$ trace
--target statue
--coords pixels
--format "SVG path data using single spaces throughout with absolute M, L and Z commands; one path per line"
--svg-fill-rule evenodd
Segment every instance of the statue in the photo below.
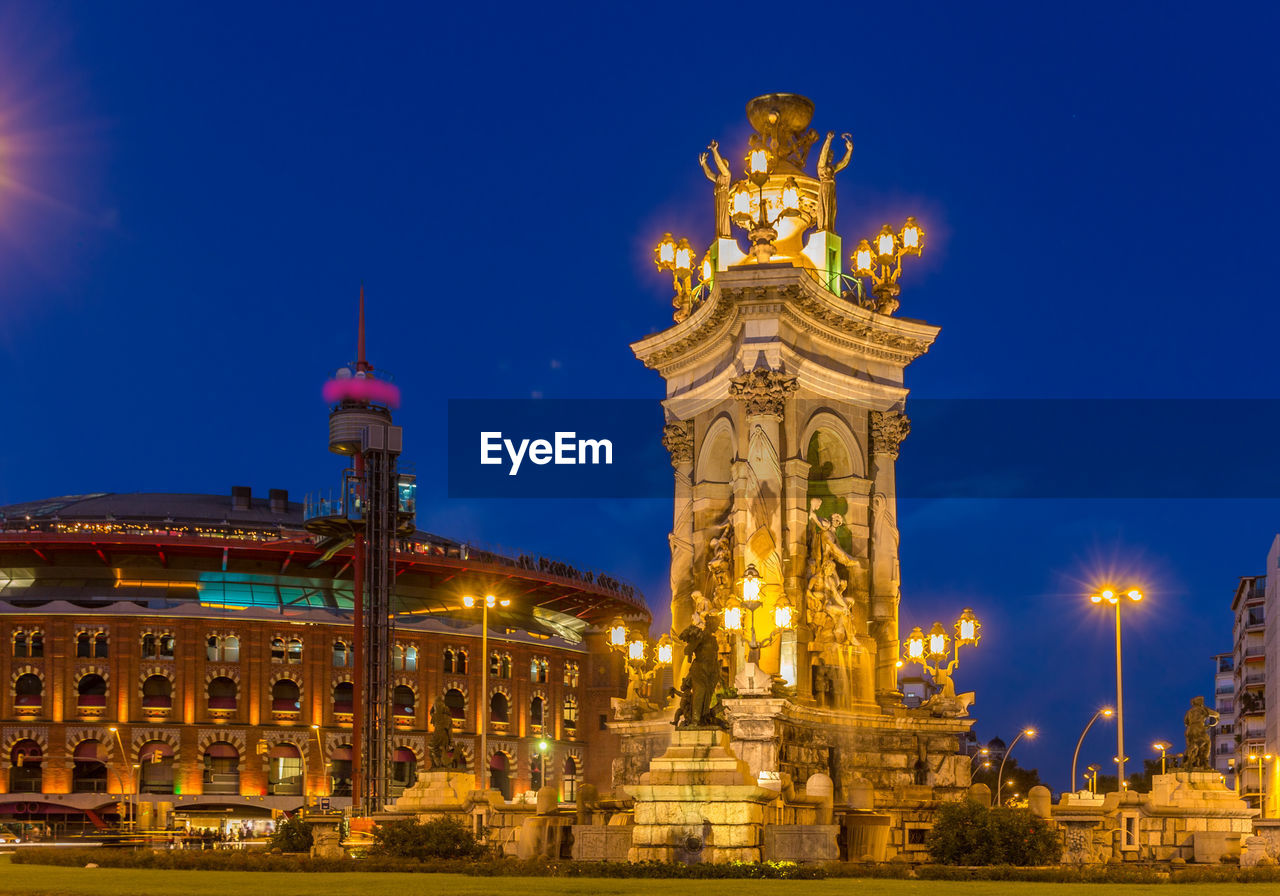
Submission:
M 720 528 L 718 535 L 710 539 L 707 567 L 710 577 L 713 612 L 723 608 L 732 593 L 731 523 L 727 520 Z
M 708 147 L 716 165 L 714 173 L 708 163 L 708 152 L 700 154 L 700 163 L 706 176 L 715 186 L 715 217 L 717 238 L 730 238 L 731 221 L 730 191 L 732 180 L 730 166 L 718 151 L 718 141 L 712 140 Z
M 692 688 L 690 679 L 686 676 L 681 683 L 679 689 L 671 688 L 669 692 L 669 698 L 679 697 L 677 708 L 671 722 L 673 726 L 689 725 L 692 721 Z
M 1203 696 L 1196 696 L 1192 700 L 1191 706 L 1184 717 L 1186 745 L 1185 766 L 1188 770 L 1211 770 L 1210 755 L 1210 741 L 1209 728 L 1217 725 L 1220 719 L 1218 712 L 1205 706 Z
M 718 640 L 716 636 L 717 622 L 716 617 L 710 615 L 705 629 L 689 626 L 678 637 L 685 642 L 690 661 L 687 679 L 690 692 L 690 705 L 687 724 L 696 727 L 718 725 L 719 719 L 713 709 L 713 703 L 721 684 L 721 670 Z
M 849 133 L 841 134 L 846 146 L 846 151 L 842 160 L 833 165 L 831 147 L 835 132 L 828 132 L 819 154 L 817 169 L 819 180 L 817 215 L 818 230 L 831 232 L 835 231 L 836 205 L 835 176 L 849 164 L 853 149 L 853 144 Z
M 437 697 L 430 711 L 430 720 L 433 730 L 428 741 L 427 747 L 429 770 L 457 767 L 457 759 L 454 753 L 452 735 L 452 716 L 449 708 L 442 697 Z

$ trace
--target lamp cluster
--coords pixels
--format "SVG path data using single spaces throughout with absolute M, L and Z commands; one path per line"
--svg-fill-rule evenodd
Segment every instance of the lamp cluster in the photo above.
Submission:
M 885 224 L 880 233 L 871 241 L 863 239 L 852 254 L 853 276 L 860 278 L 869 277 L 872 281 L 872 292 L 875 297 L 874 303 L 863 302 L 880 313 L 891 314 L 898 308 L 900 291 L 899 279 L 904 257 L 911 255 L 920 256 L 924 242 L 924 232 L 913 217 L 909 217 L 896 234 L 889 224 Z
M 947 633 L 942 623 L 935 621 L 927 637 L 917 625 L 904 643 L 904 661 L 919 665 L 934 678 L 935 685 L 939 687 L 944 698 L 953 698 L 955 694 L 951 677 L 958 665 L 959 647 L 964 646 L 977 646 L 981 636 L 981 625 L 971 608 L 964 608 L 959 618 L 954 625 L 954 641 Z

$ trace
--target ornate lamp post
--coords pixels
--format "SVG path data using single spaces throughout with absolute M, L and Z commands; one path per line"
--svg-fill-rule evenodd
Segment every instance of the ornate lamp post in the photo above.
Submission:
M 1009 755 L 1018 742 L 1025 736 L 1034 738 L 1036 731 L 1033 727 L 1026 727 L 1020 731 L 1013 741 L 1006 750 L 999 767 L 997 778 L 996 805 L 997 807 L 1002 805 L 1001 799 L 1002 779 L 1003 769 Z
M 767 263 L 777 251 L 773 243 L 778 234 L 775 225 L 785 217 L 801 214 L 799 186 L 794 177 L 788 177 L 783 185 L 780 200 L 780 208 L 776 214 L 770 215 L 763 188 L 769 181 L 773 160 L 767 149 L 753 148 L 747 158 L 747 178 L 757 189 L 757 206 L 756 217 L 752 218 L 750 189 L 741 181 L 735 188 L 730 197 L 733 223 L 747 231 L 752 244 L 749 252 L 754 255 L 757 263 Z
M 760 576 L 754 564 L 748 564 L 742 580 L 742 596 L 740 601 L 731 602 L 724 610 L 724 628 L 742 638 L 747 650 L 747 678 L 757 677 L 753 674 L 758 668 L 761 650 L 771 645 L 781 632 L 792 628 L 794 621 L 794 611 L 784 593 L 779 595 L 774 606 L 774 630 L 762 640 L 757 637 L 755 614 L 764 604 L 760 596 L 761 583 Z M 743 617 L 744 609 L 748 617 L 747 632 L 744 632 Z
M 964 646 L 975 646 L 979 643 L 981 625 L 971 608 L 965 608 L 954 626 L 955 634 L 954 642 L 947 634 L 941 622 L 935 622 L 927 636 L 916 626 L 904 643 L 904 658 L 906 662 L 919 664 L 923 670 L 931 674 L 944 699 L 954 699 L 955 693 L 952 676 L 958 666 L 959 647 Z
M 477 720 L 480 750 L 476 760 L 476 772 L 479 789 L 486 790 L 488 786 L 487 730 L 489 709 L 488 681 L 489 660 L 487 646 L 488 610 L 496 606 L 508 607 L 511 602 L 506 598 L 499 599 L 492 595 L 487 595 L 479 602 L 481 607 L 482 649 L 481 665 L 482 673 L 482 688 L 477 713 Z M 470 595 L 463 597 L 464 607 L 473 608 L 478 600 Z
M 1122 674 L 1122 652 L 1121 619 L 1122 596 L 1113 589 L 1107 588 L 1089 598 L 1096 606 L 1106 602 L 1115 608 L 1115 640 L 1117 696 L 1116 705 L 1117 729 L 1117 760 L 1118 791 L 1123 791 L 1125 785 L 1124 770 L 1125 761 Z M 1135 603 L 1144 599 L 1141 591 L 1132 587 L 1124 596 Z
M 1114 714 L 1112 709 L 1108 707 L 1104 707 L 1097 710 L 1083 729 L 1076 746 L 1073 756 L 1070 779 L 1072 788 L 1075 787 L 1075 779 L 1078 756 L 1084 739 L 1093 724 L 1100 717 L 1105 717 L 1109 718 Z
M 668 231 L 654 249 L 654 261 L 659 270 L 672 271 L 674 293 L 673 304 L 676 310 L 675 320 L 679 322 L 687 318 L 692 309 L 693 301 L 692 273 L 696 266 L 694 260 L 694 252 L 687 238 L 680 238 L 677 242 Z M 703 261 L 704 279 L 706 279 L 707 262 Z
M 651 645 L 643 634 L 629 631 L 624 620 L 618 616 L 610 625 L 607 631 L 608 647 L 625 656 L 628 683 L 627 702 L 634 705 L 641 711 L 655 708 L 650 695 L 651 683 L 659 668 L 672 662 L 673 654 L 672 643 L 668 635 L 662 636 L 656 644 Z
M 900 286 L 898 282 L 902 269 L 903 258 L 908 255 L 921 255 L 925 234 L 913 217 L 908 217 L 899 232 L 895 233 L 889 224 L 885 224 L 880 233 L 871 242 L 863 238 L 851 256 L 854 277 L 870 277 L 872 281 L 872 292 L 875 296 L 874 309 L 885 314 L 892 314 L 899 305 Z
M 1167 750 L 1171 748 L 1171 744 L 1163 741 L 1158 741 L 1153 744 L 1153 749 L 1160 750 L 1161 762 L 1161 775 L 1166 774 L 1166 756 Z

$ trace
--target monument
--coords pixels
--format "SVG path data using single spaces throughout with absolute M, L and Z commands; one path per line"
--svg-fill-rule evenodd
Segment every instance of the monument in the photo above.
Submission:
M 657 850 L 661 836 L 640 823 L 660 779 L 693 780 L 698 751 L 728 786 L 770 789 L 775 802 L 758 813 L 765 823 L 784 821 L 792 806 L 812 803 L 806 782 L 828 781 L 833 811 L 848 843 L 874 843 L 881 854 L 924 852 L 924 836 L 939 801 L 961 798 L 969 783 L 968 758 L 957 753 L 961 736 L 971 727 L 966 702 L 948 698 L 914 710 L 904 707 L 897 683 L 901 589 L 895 462 L 907 433 L 905 368 L 931 347 L 939 328 L 896 316 L 902 259 L 921 252 L 924 234 L 911 218 L 898 232 L 889 226 L 856 248 L 851 276 L 844 272 L 836 220 L 835 176 L 850 164 L 853 140 L 845 133 L 843 158 L 834 152 L 835 132 L 827 133 L 812 175 L 808 155 L 820 136 L 811 126 L 813 102 L 790 93 L 751 99 L 746 112 L 753 127 L 743 179 L 730 186 L 721 144 L 711 142 L 715 168 L 702 159 L 703 171 L 715 185 L 716 237 L 703 261 L 699 286 L 689 287 L 690 253 L 679 254 L 669 235 L 655 254 L 660 268 L 672 270 L 677 292 L 675 325 L 631 345 L 638 359 L 666 380 L 664 440 L 675 472 L 670 570 L 674 680 L 684 704 L 612 723 L 624 740 L 613 781 L 636 799 L 636 843 Z M 686 811 L 669 808 L 669 850 L 679 851 L 697 812 L 690 801 Z M 714 664 L 724 684 L 708 691 L 707 675 Z M 726 224 L 743 231 L 752 245 L 745 252 Z M 888 830 L 888 838 L 863 837 L 867 826 Z M 748 804 L 764 795 L 741 792 Z M 745 767 L 728 769 L 730 756 Z

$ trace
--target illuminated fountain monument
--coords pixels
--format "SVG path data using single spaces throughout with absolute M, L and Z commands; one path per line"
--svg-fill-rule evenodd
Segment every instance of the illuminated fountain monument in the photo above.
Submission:
M 938 328 L 896 316 L 903 259 L 922 250 L 924 231 L 911 219 L 857 244 L 846 276 L 836 220 L 835 177 L 850 161 L 852 140 L 809 128 L 814 104 L 801 96 L 776 94 L 753 99 L 746 108 L 753 128 L 741 181 L 714 141 L 701 161 L 715 188 L 717 237 L 701 260 L 687 241 L 664 236 L 654 259 L 674 276 L 674 326 L 632 344 L 637 358 L 667 381 L 665 442 L 674 468 L 675 494 L 670 569 L 674 684 L 694 691 L 699 656 L 684 657 L 685 647 L 714 637 L 723 677 L 709 717 L 673 729 L 674 703 L 663 712 L 620 712 L 614 726 L 624 741 L 614 781 L 636 800 L 632 858 L 723 859 L 830 857 L 839 837 L 849 859 L 924 852 L 924 834 L 940 801 L 960 799 L 970 784 L 968 757 L 957 754 L 973 694 L 955 694 L 948 661 L 952 640 L 939 626 L 904 645 L 899 636 L 900 583 L 895 472 L 900 443 L 909 434 L 904 369 L 931 346 Z M 916 709 L 905 706 L 896 679 L 903 659 L 930 667 L 938 693 Z M 720 783 L 733 789 L 734 843 L 716 818 L 700 818 L 697 801 L 711 802 Z M 977 622 L 968 611 L 957 625 L 955 646 L 977 643 Z M 700 758 L 713 773 L 698 788 Z M 816 146 L 817 160 L 811 175 L 807 158 Z M 722 723 L 724 733 L 697 724 Z M 735 228 L 751 243 L 744 252 Z

